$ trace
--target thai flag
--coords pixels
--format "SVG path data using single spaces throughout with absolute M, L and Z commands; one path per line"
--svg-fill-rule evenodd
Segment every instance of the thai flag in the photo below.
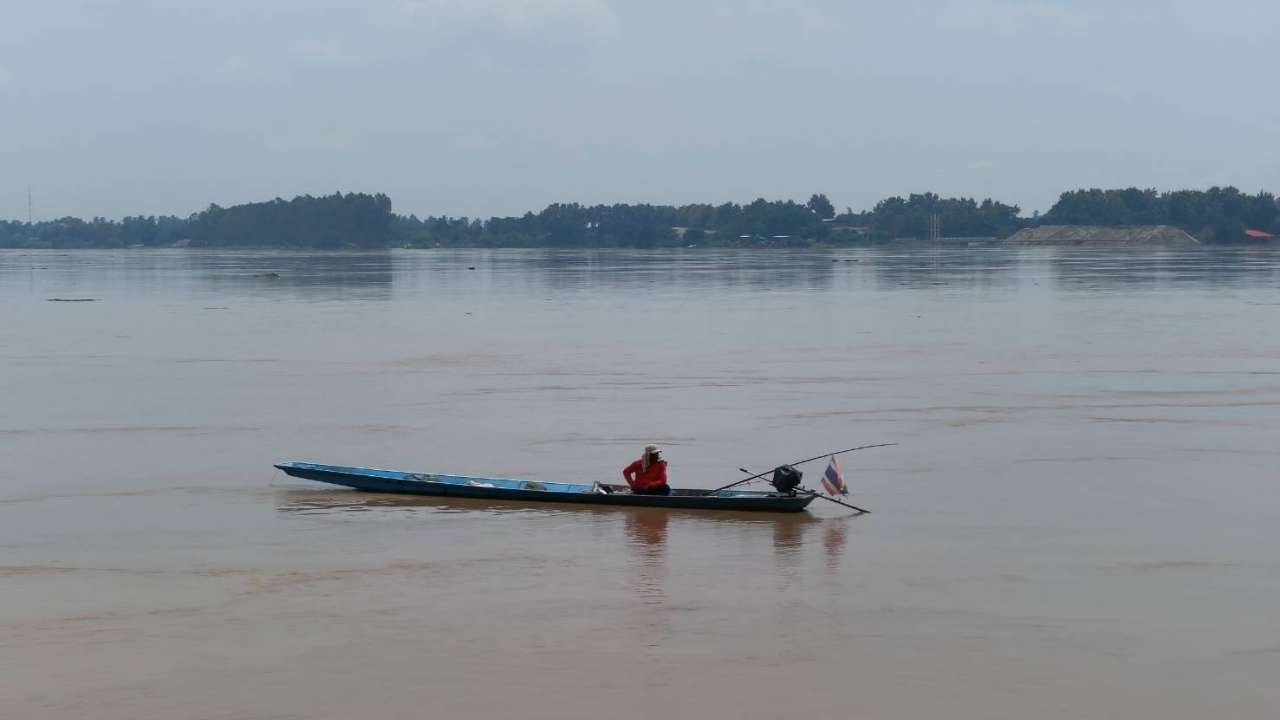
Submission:
M 848 495 L 848 491 L 838 464 L 834 456 L 832 456 L 821 480 L 824 489 L 831 495 Z

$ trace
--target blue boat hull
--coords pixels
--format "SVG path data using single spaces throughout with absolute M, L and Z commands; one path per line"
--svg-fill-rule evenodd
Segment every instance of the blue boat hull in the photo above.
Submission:
M 607 485 L 612 494 L 597 491 L 598 484 L 579 484 L 417 473 L 369 468 L 338 466 L 288 461 L 274 466 L 290 476 L 373 492 L 503 500 L 716 510 L 770 512 L 801 512 L 814 498 L 810 495 L 782 495 L 775 493 L 731 490 L 709 496 L 702 490 L 673 490 L 670 496 L 633 495 L 623 486 Z

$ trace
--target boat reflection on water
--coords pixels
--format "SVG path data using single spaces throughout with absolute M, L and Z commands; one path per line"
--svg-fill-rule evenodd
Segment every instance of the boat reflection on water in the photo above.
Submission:
M 787 561 L 793 560 L 803 543 L 805 526 L 817 522 L 809 518 L 809 522 L 802 524 L 797 522 L 783 523 L 773 523 L 773 544 L 776 557 L 780 560 Z
M 839 569 L 840 561 L 847 543 L 848 523 L 840 520 L 826 522 L 823 537 L 823 544 L 827 570 L 833 572 Z
M 776 567 L 774 573 L 784 597 L 789 597 L 787 591 L 798 581 L 803 565 L 803 555 L 801 551 L 804 541 L 806 525 L 811 525 L 819 522 L 810 518 L 811 522 L 804 525 L 793 523 L 776 523 L 773 528 L 773 552 Z
M 705 540 L 720 547 L 757 548 L 768 531 L 777 568 L 785 582 L 792 582 L 804 568 L 815 537 L 820 531 L 827 569 L 836 570 L 847 543 L 847 518 L 820 519 L 808 513 L 764 514 L 760 513 L 508 501 L 363 492 L 354 490 L 318 490 L 286 489 L 275 492 L 277 512 L 300 515 L 324 515 L 354 513 L 389 513 L 519 515 L 529 517 L 579 517 L 588 520 L 593 527 L 608 526 L 620 522 L 626 548 L 640 571 L 642 591 L 659 594 L 668 554 L 668 538 L 674 529 L 688 535 L 691 542 Z
M 625 529 L 628 547 L 634 560 L 635 579 L 632 583 L 636 596 L 640 597 L 645 605 L 664 605 L 667 599 L 664 589 L 668 531 L 670 512 L 650 508 L 632 509 L 625 513 Z
M 625 524 L 628 541 L 632 547 L 638 550 L 640 556 L 650 562 L 660 561 L 664 557 L 670 517 L 669 511 L 647 508 L 625 513 Z
M 349 489 L 312 490 L 288 488 L 275 490 L 276 510 L 284 513 L 321 515 L 330 513 L 397 511 L 455 513 L 521 513 L 551 515 L 573 514 L 594 517 L 620 517 L 635 518 L 634 523 L 637 528 L 662 525 L 661 540 L 665 540 L 666 521 L 674 518 L 717 527 L 750 528 L 774 527 L 775 545 L 790 547 L 798 545 L 804 528 L 823 522 L 807 513 L 767 513 L 736 511 L 641 507 L 565 503 L 533 502 L 369 492 Z M 655 533 L 646 533 L 646 537 L 656 538 Z

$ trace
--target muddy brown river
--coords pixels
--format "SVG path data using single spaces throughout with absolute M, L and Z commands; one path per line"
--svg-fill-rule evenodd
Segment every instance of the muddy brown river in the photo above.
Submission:
M 1280 253 L 1254 250 L 1112 251 L 927 249 L 826 251 L 401 251 L 366 253 L 0 251 L 0 717 L 28 720 L 346 720 L 353 718 L 948 718 L 953 720 L 1273 718 L 1280 698 Z M 649 441 L 665 447 L 673 485 L 706 488 L 823 450 L 889 441 L 900 445 L 842 457 L 852 501 L 874 511 L 858 518 L 827 502 L 790 516 L 496 503 L 364 494 L 285 478 L 270 466 L 281 459 L 542 480 L 613 481 Z M 815 487 L 822 462 L 802 467 Z

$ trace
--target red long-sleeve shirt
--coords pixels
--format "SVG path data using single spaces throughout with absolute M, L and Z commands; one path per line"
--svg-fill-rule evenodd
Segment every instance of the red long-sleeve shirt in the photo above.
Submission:
M 648 490 L 667 484 L 667 464 L 665 460 L 651 463 L 647 470 L 642 469 L 644 459 L 637 459 L 623 470 L 623 477 L 633 490 Z

